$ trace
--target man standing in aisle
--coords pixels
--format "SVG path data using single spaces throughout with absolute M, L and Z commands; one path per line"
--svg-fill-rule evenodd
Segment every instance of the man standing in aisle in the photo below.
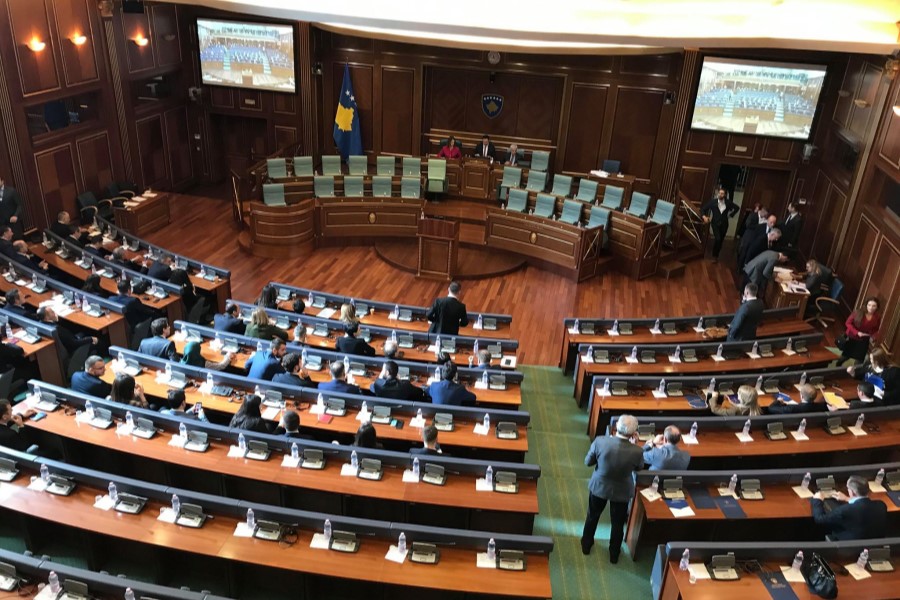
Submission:
M 0 176 L 0 225 L 7 225 L 13 229 L 15 239 L 22 239 L 24 231 L 23 224 L 21 220 L 23 213 L 24 206 L 20 196 L 16 189 L 5 182 L 2 176 Z
M 462 286 L 454 280 L 448 287 L 448 297 L 437 299 L 426 314 L 426 318 L 431 324 L 428 332 L 442 334 L 459 335 L 459 327 L 468 325 L 466 306 L 457 299 Z

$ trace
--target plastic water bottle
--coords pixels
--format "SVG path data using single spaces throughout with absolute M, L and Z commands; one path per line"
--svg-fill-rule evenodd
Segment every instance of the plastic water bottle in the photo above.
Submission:
M 684 571 L 688 571 L 690 562 L 690 554 L 689 549 L 685 549 L 680 560 L 679 566 L 679 570 Z
M 698 426 L 697 422 L 693 422 L 690 431 L 690 436 L 694 439 L 698 438 L 697 437 L 698 431 Z
M 86 413 L 88 419 L 93 419 L 94 415 L 94 412 L 92 403 L 89 399 L 85 403 L 85 415 Z
M 487 548 L 487 556 L 488 560 L 496 560 L 496 543 L 494 538 L 490 538 Z
M 165 367 L 165 376 L 167 380 L 170 380 L 172 375 L 172 368 L 170 364 L 166 364 Z
M 610 382 L 609 378 L 605 378 L 603 386 L 603 392 L 607 394 L 609 393 L 610 387 Z
M 661 379 L 659 384 L 658 387 L 658 393 L 663 394 L 667 393 L 666 392 L 666 381 L 663 377 L 663 379 Z
M 478 329 L 482 329 L 483 327 L 483 318 L 481 314 L 479 314 L 476 320 L 476 328 Z
M 53 594 L 60 594 L 61 588 L 58 576 L 54 571 L 51 571 L 48 578 L 48 585 L 50 589 Z
M 757 379 L 756 385 L 756 389 L 757 393 L 759 393 L 763 392 L 763 376 L 760 375 Z
M 614 334 L 618 334 L 619 330 L 619 323 L 617 319 L 615 319 L 611 330 Z
M 435 354 L 436 356 L 440 354 L 441 348 L 441 338 L 439 334 L 435 339 Z
M 207 387 L 209 388 L 209 391 L 211 391 L 214 384 L 213 376 L 211 372 L 210 371 L 207 375 L 206 380 Z
M 807 374 L 804 370 L 804 372 L 802 372 L 800 379 L 800 384 L 801 386 L 806 384 L 807 378 Z
M 658 493 L 659 483 L 659 477 L 655 476 L 650 487 L 651 492 L 655 494 Z
M 177 516 L 180 512 L 181 505 L 179 497 L 175 494 L 173 494 L 171 500 L 171 511 Z
M 332 536 L 332 525 L 329 519 L 326 519 L 324 523 L 323 534 L 327 541 L 330 541 Z
M 40 476 L 42 481 L 46 483 L 49 482 L 50 476 L 49 469 L 46 464 L 42 464 L 40 468 Z
M 473 355 L 477 355 L 479 351 L 479 343 L 477 338 L 474 342 L 473 347 L 472 353 Z
M 262 398 L 263 396 L 261 389 L 259 385 L 256 385 L 254 389 L 254 393 L 257 397 Z
M 115 503 L 117 501 L 118 497 L 117 487 L 114 482 L 110 482 L 108 486 L 108 495 L 111 501 Z
M 126 588 L 125 594 L 124 596 L 124 600 L 135 600 L 135 596 L 133 590 L 130 588 Z
M 258 353 L 262 353 L 263 351 L 263 345 L 262 341 L 258 341 L 256 348 L 256 350 Z
M 874 481 L 875 485 L 882 485 L 885 475 L 885 471 L 882 467 L 876 475 L 876 476 Z
M 754 341 L 754 342 L 751 349 L 751 354 L 756 355 L 758 355 L 758 342 Z
M 481 381 L 483 385 L 487 386 L 489 382 L 489 376 L 487 371 L 486 371 L 482 373 Z
M 82 311 L 84 312 L 88 312 L 90 308 L 89 300 L 88 299 L 86 295 L 82 297 Z
M 252 508 L 248 508 L 246 515 L 246 522 L 247 528 L 251 530 L 255 530 L 256 524 L 255 516 L 254 512 Z
M 869 557 L 869 553 L 867 549 L 863 549 L 863 551 L 861 552 L 857 561 L 857 565 L 860 569 L 865 570 Z
M 801 484 L 801 488 L 805 490 L 808 490 L 811 482 L 811 473 L 807 472 L 804 476 L 802 481 Z
M 13 331 L 9 323 L 10 322 L 7 322 L 5 328 L 5 335 L 7 339 L 12 339 L 14 336 Z
M 660 320 L 656 318 L 653 329 L 655 331 L 659 331 L 660 329 Z
M 397 548 L 400 553 L 404 553 L 407 551 L 407 547 L 406 536 L 404 532 L 401 532 L 398 539 L 398 543 Z
M 698 321 L 697 325 L 697 329 L 704 329 L 704 320 L 702 316 L 701 316 Z
M 364 399 L 361 404 L 360 413 L 364 414 L 368 412 L 367 402 Z
M 637 360 L 638 352 L 637 346 L 633 346 L 631 353 L 631 358 L 634 362 L 635 361 Z
M 573 328 L 576 333 L 580 333 L 580 323 L 579 319 L 576 318 L 574 322 Z
M 742 432 L 744 436 L 749 435 L 751 424 L 751 422 L 748 418 L 745 423 Z
M 299 460 L 300 456 L 299 448 L 296 442 L 291 444 L 291 458 L 296 461 Z
M 187 440 L 188 433 L 186 425 L 182 422 L 179 426 L 179 434 L 183 441 Z
M 485 413 L 483 420 L 483 427 L 488 430 L 490 429 L 490 417 L 489 413 Z
M 722 344 L 719 344 L 717 348 L 716 356 L 719 358 L 722 358 L 722 354 L 724 349 Z
M 307 352 L 306 348 L 303 348 L 301 352 L 301 358 L 302 360 L 301 365 L 304 366 L 307 364 Z
M 412 467 L 412 472 L 415 478 L 418 479 L 420 474 L 420 462 L 418 457 L 414 457 Z
M 310 291 L 308 295 L 307 301 L 307 305 L 312 306 L 313 302 L 313 295 L 311 291 Z
M 418 410 L 417 408 L 416 419 L 418 421 L 422 421 L 423 419 L 423 415 L 422 410 L 420 407 Z
M 399 305 L 395 305 L 393 315 L 394 320 L 399 318 Z
M 238 439 L 238 444 L 239 450 L 244 454 L 247 450 L 247 442 L 244 434 L 240 432 Z
M 435 370 L 434 375 L 434 381 L 441 381 L 441 370 L 438 366 Z
M 785 349 L 787 352 L 791 352 L 793 348 L 793 342 L 791 337 L 787 341 Z
M 323 396 L 320 392 L 317 396 L 317 407 L 320 413 L 324 412 L 324 407 L 325 409 Z
M 350 365 L 350 361 L 349 357 L 345 355 L 343 359 L 343 362 L 345 374 L 348 374 L 349 372 Z
M 125 357 L 124 353 L 120 351 L 117 358 L 120 364 L 120 365 L 124 365 L 126 360 Z
M 359 464 L 357 451 L 353 450 L 351 453 L 351 463 L 350 461 L 351 466 L 354 470 L 358 469 Z
M 716 391 L 716 378 L 712 377 L 709 383 L 708 389 L 708 393 L 709 391 L 711 393 Z
M 396 330 L 392 330 L 391 333 L 391 338 L 390 336 L 391 341 L 396 343 L 397 341 L 397 335 Z
M 488 485 L 493 485 L 493 471 L 492 466 L 488 465 L 488 466 L 485 473 L 485 480 Z
M 676 360 L 680 360 L 681 356 L 681 350 L 680 345 L 677 345 L 673 356 Z
M 134 419 L 133 415 L 131 411 L 127 411 L 125 417 L 126 425 L 129 429 L 133 429 L 134 427 Z
M 804 417 L 800 422 L 796 433 L 801 434 L 801 435 L 805 433 L 806 425 L 807 425 L 806 420 Z
M 858 417 L 855 425 L 857 429 L 862 429 L 865 420 L 865 416 L 862 412 Z
M 804 560 L 804 556 L 802 550 L 795 555 L 791 568 L 795 571 L 800 571 Z
M 728 490 L 732 495 L 735 491 L 737 486 L 738 480 L 737 474 L 733 474 L 730 479 L 728 486 Z

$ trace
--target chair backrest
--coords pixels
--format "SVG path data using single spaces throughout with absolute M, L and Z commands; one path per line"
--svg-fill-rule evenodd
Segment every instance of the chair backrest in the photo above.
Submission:
M 552 194 L 565 197 L 569 197 L 571 195 L 572 181 L 572 176 L 557 174 L 553 178 L 553 184 L 551 192 Z
M 332 197 L 335 195 L 334 190 L 334 176 L 314 176 L 314 193 L 316 197 Z
M 598 182 L 586 178 L 582 178 L 579 182 L 578 192 L 575 198 L 580 201 L 586 202 L 592 204 L 596 199 L 598 187 Z
M 421 176 L 421 160 L 417 157 L 403 157 L 402 163 L 403 171 L 403 176 Z
M 0 376 L 0 397 L 5 398 L 9 398 L 11 401 L 10 394 L 14 380 L 15 369 L 11 369 L 1 375 Z M 90 348 L 90 344 L 85 344 L 81 347 Z M 88 358 L 85 356 L 82 360 L 82 368 L 84 361 Z M 70 376 L 67 380 L 71 380 Z
M 524 212 L 526 208 L 528 199 L 528 192 L 522 189 L 516 188 L 511 188 L 509 192 L 507 210 L 518 212 Z
M 275 158 L 271 159 L 267 159 L 267 169 L 269 178 L 282 178 L 287 177 L 286 159 L 282 158 Z
M 591 206 L 590 217 L 588 223 L 587 228 L 591 228 L 599 226 L 603 226 L 605 230 L 608 226 L 611 211 L 601 206 Z
M 88 191 L 80 194 L 77 197 L 78 204 L 80 208 L 94 206 L 92 207 L 96 207 L 98 203 L 96 196 L 93 192 Z
M 839 278 L 833 278 L 829 292 L 829 297 L 833 300 L 838 300 L 842 292 L 844 286 L 843 282 Z
M 401 180 L 401 197 L 406 198 L 417 198 L 421 197 L 421 181 L 419 177 L 403 177 Z
M 536 197 L 536 202 L 534 212 L 535 216 L 540 216 L 546 218 L 552 217 L 555 211 L 555 207 L 556 197 L 550 194 L 538 193 Z
M 328 176 L 329 175 L 333 176 L 341 174 L 341 157 L 338 155 L 322 155 L 322 175 Z
M 532 191 L 542 192 L 546 186 L 547 172 L 530 169 L 528 175 L 526 189 Z
M 521 187 L 522 169 L 518 167 L 508 166 L 503 167 L 503 175 L 501 183 L 501 187 L 511 188 L 512 187 Z
M 675 207 L 673 203 L 659 199 L 657 199 L 653 214 L 650 219 L 652 221 L 664 225 L 670 225 L 674 214 L 674 209 Z
M 427 166 L 427 178 L 430 180 L 442 180 L 446 179 L 446 159 L 437 159 L 429 158 Z
M 617 160 L 605 159 L 602 164 L 602 170 L 608 173 L 619 173 L 621 166 L 621 162 Z
M 188 322 L 199 325 L 201 325 L 204 317 L 208 310 L 208 306 L 206 302 L 206 299 L 201 297 L 197 300 L 192 308 L 189 312 L 187 318 Z
M 352 155 L 348 157 L 349 171 L 350 175 L 368 175 L 368 158 L 364 155 Z
M 293 167 L 294 175 L 298 177 L 311 177 L 314 175 L 313 168 L 313 160 L 311 156 L 295 156 L 293 159 Z
M 549 152 L 545 151 L 536 150 L 532 152 L 531 163 L 530 168 L 534 170 L 543 171 L 547 171 L 549 167 Z
M 390 197 L 392 194 L 392 177 L 389 175 L 377 175 L 372 178 L 372 193 L 373 197 Z
M 646 194 L 638 192 L 632 192 L 631 201 L 626 211 L 629 214 L 642 218 L 646 215 L 649 206 L 650 196 Z
M 609 210 L 619 210 L 622 204 L 624 192 L 625 189 L 614 186 L 606 185 L 604 191 L 603 200 L 601 206 Z
M 130 348 L 135 351 L 139 348 L 141 341 L 150 336 L 150 326 L 153 319 L 148 319 L 137 324 L 133 330 Z
M 576 224 L 581 221 L 582 203 L 579 201 L 566 199 L 563 203 L 563 207 L 560 221 L 571 224 Z
M 343 178 L 344 188 L 344 197 L 364 197 L 364 180 L 362 176 L 348 175 Z
M 396 172 L 396 157 L 392 156 L 377 156 L 376 161 L 377 175 L 382 176 L 393 176 Z
M 263 199 L 265 204 L 269 206 L 286 206 L 285 199 L 284 184 L 263 184 Z

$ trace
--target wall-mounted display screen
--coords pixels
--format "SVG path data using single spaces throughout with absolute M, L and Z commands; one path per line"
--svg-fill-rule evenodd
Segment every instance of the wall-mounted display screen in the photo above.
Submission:
M 250 23 L 197 18 L 197 26 L 202 82 L 206 84 L 296 93 L 294 49 L 294 34 L 292 26 L 288 25 Z
M 809 138 L 826 74 L 825 66 L 725 58 L 705 57 L 702 67 L 691 124 L 693 129 L 742 133 L 802 140 Z

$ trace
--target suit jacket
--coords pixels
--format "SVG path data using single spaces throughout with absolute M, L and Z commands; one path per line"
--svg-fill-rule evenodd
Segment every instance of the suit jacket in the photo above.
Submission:
M 900 367 L 891 365 L 884 369 L 880 374 L 873 371 L 870 363 L 867 361 L 861 365 L 858 365 L 853 373 L 853 377 L 860 380 L 864 380 L 870 375 L 881 379 L 883 386 L 877 386 L 882 388 L 883 392 L 883 396 L 882 400 L 885 405 L 895 405 L 900 404 Z
M 274 375 L 271 380 L 274 383 L 282 384 L 300 387 L 316 388 L 319 385 L 314 381 L 308 378 L 304 378 L 292 373 L 282 372 Z
M 275 375 L 285 372 L 280 360 L 274 356 L 268 350 L 263 352 L 256 352 L 245 362 L 245 368 L 248 378 L 259 379 L 272 381 Z
M 487 158 L 492 158 L 496 160 L 496 150 L 494 144 L 489 141 L 486 152 L 483 144 L 479 143 L 475 146 L 474 151 L 474 156 L 479 156 Z
M 747 263 L 744 267 L 744 271 L 750 281 L 757 284 L 761 296 L 765 285 L 772 277 L 774 268 L 778 262 L 779 252 L 775 250 L 766 250 Z
M 643 461 L 649 466 L 649 470 L 687 470 L 692 455 L 676 446 L 667 443 L 657 448 L 652 441 L 648 441 L 643 448 Z
M 432 456 L 443 455 L 439 452 L 437 450 L 424 447 L 418 447 L 416 448 L 412 448 L 409 450 L 409 454 L 414 455 L 419 455 Z
M 782 233 L 781 241 L 788 246 L 795 246 L 799 238 L 799 236 L 803 223 L 803 216 L 798 212 L 796 215 L 790 215 L 782 222 L 778 225 Z
M 724 213 L 720 212 L 718 208 L 718 199 L 714 197 L 701 207 L 701 214 L 709 215 L 713 226 L 723 227 L 727 227 L 729 219 L 737 213 L 739 209 L 730 198 L 726 199 L 725 204 L 725 209 Z
M 80 392 L 97 397 L 104 398 L 111 393 L 111 385 L 96 377 L 84 371 L 77 371 L 72 375 L 70 388 L 75 391 Z
M 63 224 L 58 221 L 51 224 L 50 228 L 51 232 L 64 239 L 68 239 L 75 231 L 75 227 L 71 223 L 67 224 Z
M 764 226 L 760 226 L 748 233 L 742 239 L 739 247 L 738 258 L 738 266 L 743 267 L 754 258 L 769 248 L 768 241 Z
M 827 284 L 831 281 L 833 274 L 831 269 L 823 265 L 820 265 L 820 271 L 819 275 L 813 274 L 808 275 L 805 284 L 811 295 L 816 296 L 821 294 L 822 285 Z
M 743 303 L 736 312 L 728 331 L 727 341 L 735 341 L 752 340 L 756 338 L 756 331 L 763 317 L 764 305 L 762 301 L 758 299 L 752 299 Z
M 160 336 L 154 336 L 143 339 L 140 344 L 138 350 L 140 353 L 174 361 L 176 357 L 176 350 L 174 342 Z
M 15 450 L 25 452 L 31 445 L 26 428 L 16 429 L 11 423 L 6 425 L 0 424 L 0 446 L 6 447 Z
M 0 253 L 14 260 L 17 252 L 13 245 L 11 241 L 8 241 L 4 239 L 0 239 Z
M 41 261 L 33 255 L 24 254 L 19 252 L 14 252 L 12 256 L 10 256 L 14 261 L 33 270 L 46 274 L 48 273 L 47 269 L 43 268 L 40 264 Z
M 345 335 L 337 339 L 336 344 L 336 351 L 348 354 L 371 356 L 375 356 L 375 349 L 368 344 L 362 339 Z
M 350 384 L 344 381 L 336 380 L 332 380 L 327 382 L 323 382 L 319 384 L 318 389 L 325 392 L 340 392 L 352 394 L 368 394 L 368 391 L 363 391 L 356 385 Z
M 313 440 L 314 438 L 310 435 L 304 434 L 299 432 L 287 432 L 283 427 L 279 426 L 274 430 L 273 435 L 282 436 L 292 439 Z
M 464 326 L 468 325 L 466 306 L 454 297 L 449 296 L 442 298 L 438 298 L 426 314 L 426 318 L 431 322 L 428 332 L 453 335 L 458 335 L 460 326 Z
M 3 188 L 0 192 L 0 223 L 9 225 L 11 217 L 15 216 L 21 219 L 23 212 L 23 204 L 20 196 L 16 189 L 7 184 Z
M 397 378 L 393 379 L 384 379 L 378 378 L 373 381 L 370 388 L 373 394 L 379 397 L 413 401 L 423 401 L 427 400 L 424 390 L 408 381 Z
M 66 325 L 61 322 L 53 324 L 56 327 L 56 331 L 62 345 L 70 355 L 78 348 L 84 345 L 88 345 L 92 343 L 91 338 L 78 334 L 72 332 Z
M 852 540 L 877 538 L 883 536 L 887 522 L 887 508 L 884 502 L 866 497 L 862 497 L 854 502 L 843 504 L 826 513 L 823 501 L 815 498 L 811 498 L 812 514 L 815 523 L 822 525 L 829 529 L 830 535 L 834 540 Z
M 246 328 L 245 324 L 240 319 L 236 318 L 231 315 L 226 313 L 227 314 L 214 314 L 214 329 L 217 331 L 227 332 L 239 335 L 244 335 Z
M 815 402 L 809 403 L 805 402 L 801 402 L 797 404 L 789 404 L 775 400 L 765 411 L 769 414 L 795 414 L 802 413 L 827 412 L 827 402 Z
M 505 161 L 507 163 L 511 166 L 519 166 L 519 159 L 516 153 L 511 153 L 507 150 Z
M 122 313 L 129 325 L 132 329 L 142 322 L 155 317 L 158 313 L 153 309 L 145 305 L 137 298 L 133 296 L 123 295 L 118 295 L 109 299 L 112 301 L 121 304 L 123 308 Z
M 592 495 L 611 501 L 625 503 L 631 500 L 634 494 L 634 481 L 633 472 L 643 469 L 644 461 L 642 449 L 626 440 L 618 437 L 601 435 L 593 441 L 585 458 L 585 465 L 595 467 L 589 482 L 589 490 Z
M 476 401 L 476 395 L 469 391 L 459 384 L 448 380 L 442 380 L 430 384 L 425 390 L 433 404 L 444 405 L 474 405 Z
M 171 268 L 167 265 L 157 260 L 152 263 L 147 271 L 147 275 L 152 278 L 167 281 L 171 275 Z
M 26 317 L 33 320 L 37 320 L 36 312 L 29 307 L 21 304 L 18 305 L 6 304 L 5 309 L 15 314 Z

